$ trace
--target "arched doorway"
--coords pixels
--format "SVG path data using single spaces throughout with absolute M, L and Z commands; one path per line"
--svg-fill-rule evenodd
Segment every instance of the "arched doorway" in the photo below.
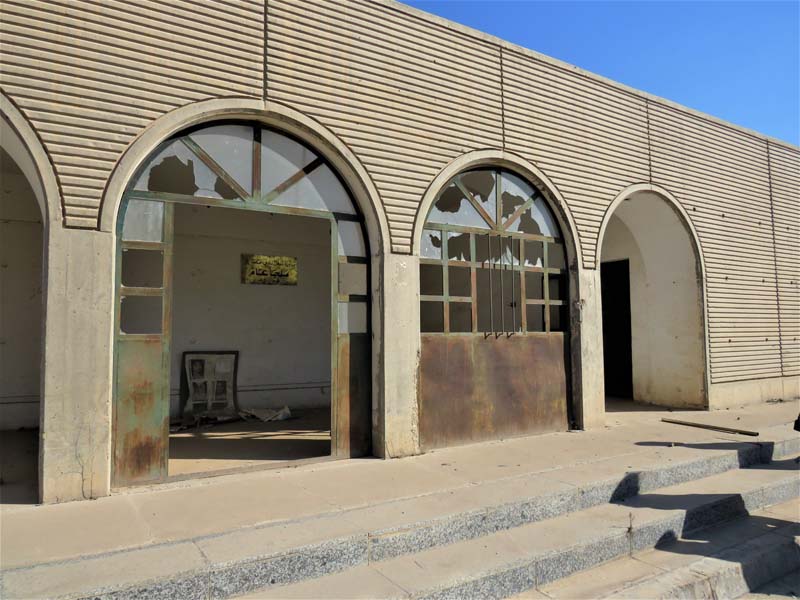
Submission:
M 565 241 L 558 223 L 541 190 L 508 169 L 475 168 L 457 174 L 443 186 L 426 217 L 420 244 L 420 439 L 424 449 L 539 432 L 566 430 L 570 422 L 570 351 L 569 278 Z
M 697 245 L 685 218 L 671 201 L 652 191 L 635 191 L 613 206 L 600 241 L 605 386 L 607 409 L 626 407 L 624 400 L 674 408 L 707 408 L 705 345 L 702 278 Z
M 3 503 L 36 502 L 38 497 L 39 432 L 41 403 L 43 308 L 43 262 L 44 232 L 43 219 L 34 190 L 21 168 L 4 148 L 0 148 L 0 270 L 0 495 Z
M 279 465 L 287 461 L 363 455 L 370 451 L 370 414 L 369 253 L 362 218 L 336 171 L 318 153 L 294 138 L 259 123 L 236 121 L 209 124 L 184 131 L 161 144 L 142 165 L 125 191 L 118 219 L 113 486 L 120 486 L 237 468 Z

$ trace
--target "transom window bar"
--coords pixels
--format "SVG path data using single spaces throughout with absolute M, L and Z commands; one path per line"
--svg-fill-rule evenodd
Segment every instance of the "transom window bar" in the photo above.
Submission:
M 563 239 L 556 220 L 540 190 L 510 172 L 500 169 L 475 169 L 458 174 L 445 186 L 430 211 L 423 231 L 420 262 L 421 328 L 422 333 L 506 335 L 562 331 L 567 330 L 568 278 Z

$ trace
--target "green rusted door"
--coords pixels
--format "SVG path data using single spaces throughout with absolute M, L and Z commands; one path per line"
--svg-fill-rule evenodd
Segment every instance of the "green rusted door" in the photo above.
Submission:
M 114 370 L 115 376 L 113 467 L 112 486 L 117 487 L 163 480 L 167 475 L 169 436 L 169 364 L 170 294 L 172 251 L 172 206 L 166 203 L 137 200 L 129 200 L 122 205 L 118 229 L 116 334 Z

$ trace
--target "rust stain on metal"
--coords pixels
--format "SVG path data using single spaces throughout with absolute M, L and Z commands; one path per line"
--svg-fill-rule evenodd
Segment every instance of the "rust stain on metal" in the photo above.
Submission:
M 565 335 L 552 333 L 545 335 L 532 335 L 505 337 L 423 335 L 420 366 L 420 430 L 422 446 L 425 450 L 479 441 L 499 439 L 527 434 L 567 430 L 567 370 L 565 364 Z
M 164 450 L 163 443 L 159 437 L 147 436 L 137 429 L 126 434 L 123 442 L 124 452 L 122 467 L 124 471 L 122 475 L 130 480 L 137 480 L 148 474 L 154 464 L 159 464 Z

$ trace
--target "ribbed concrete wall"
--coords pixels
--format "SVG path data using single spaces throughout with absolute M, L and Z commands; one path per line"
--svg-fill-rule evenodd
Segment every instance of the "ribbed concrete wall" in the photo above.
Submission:
M 579 230 L 585 267 L 594 269 L 599 228 L 608 205 L 621 190 L 635 183 L 653 182 L 672 192 L 685 208 L 699 236 L 706 267 L 712 383 L 800 374 L 800 244 L 796 218 L 800 196 L 800 150 L 673 105 L 501 41 L 385 0 L 231 0 L 214 2 L 91 0 L 3 0 L 0 10 L 0 85 L 35 126 L 52 158 L 63 193 L 65 226 L 95 228 L 105 182 L 124 149 L 155 119 L 177 107 L 208 98 L 227 97 L 267 98 L 306 113 L 337 134 L 363 163 L 376 186 L 390 226 L 392 251 L 407 254 L 421 196 L 437 173 L 460 154 L 476 149 L 501 148 L 520 154 L 547 174 L 565 197 Z
M 228 96 L 262 97 L 263 86 L 263 0 L 212 2 L 137 0 L 3 0 L 0 4 L 0 80 L 2 87 L 35 127 L 53 161 L 63 195 L 65 225 L 72 227 L 95 228 L 105 182 L 126 146 L 154 119 L 177 107 L 203 99 Z

